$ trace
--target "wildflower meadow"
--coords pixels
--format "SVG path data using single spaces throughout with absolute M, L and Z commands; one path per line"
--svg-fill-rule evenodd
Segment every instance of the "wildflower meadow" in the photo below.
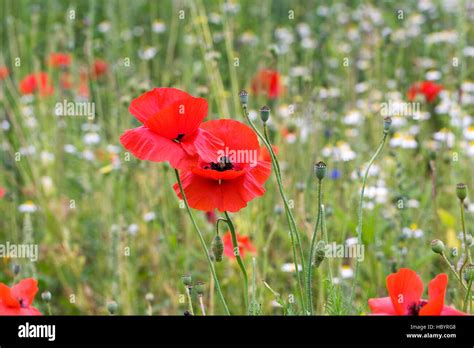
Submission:
M 474 4 L 473 0 L 368 1 L 285 0 L 35 1 L 0 0 L 0 315 L 143 315 L 208 316 L 217 315 L 336 316 L 355 315 L 464 316 L 473 314 L 474 262 Z

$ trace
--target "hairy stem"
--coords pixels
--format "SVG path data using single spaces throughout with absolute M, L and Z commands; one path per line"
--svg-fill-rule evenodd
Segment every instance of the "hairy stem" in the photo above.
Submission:
M 234 254 L 243 276 L 244 280 L 244 296 L 246 312 L 248 315 L 248 305 L 249 301 L 248 286 L 248 276 L 244 264 L 240 255 L 239 247 L 234 225 L 227 211 L 225 213 L 227 223 L 229 227 L 231 233 L 233 246 L 234 250 Z
M 312 263 L 314 256 L 314 251 L 316 243 L 318 228 L 321 218 L 321 207 L 322 185 L 322 180 L 318 180 L 318 213 L 316 222 L 312 238 L 310 247 L 310 251 L 308 259 L 308 266 L 306 280 L 306 289 L 308 309 L 310 315 L 313 314 L 313 310 L 312 287 Z
M 215 287 L 217 291 L 225 310 L 226 314 L 230 316 L 230 312 L 222 292 L 218 278 L 207 247 L 206 243 L 200 230 L 195 220 L 190 207 L 189 206 L 187 199 L 184 192 L 178 170 L 174 169 L 180 191 L 182 198 L 189 216 L 192 222 L 198 236 L 202 247 L 206 256 L 211 273 L 214 280 Z
M 358 209 L 358 216 L 357 233 L 358 245 L 362 244 L 362 221 L 363 223 L 362 214 L 362 208 L 365 189 L 366 183 L 370 168 L 382 150 L 386 141 L 389 132 L 384 132 L 383 137 L 378 146 L 376 151 L 370 160 L 366 169 L 363 180 Z M 353 299 L 358 276 L 359 272 L 359 266 L 360 262 L 357 258 L 355 272 L 350 294 L 349 301 L 349 308 L 352 309 L 353 307 Z

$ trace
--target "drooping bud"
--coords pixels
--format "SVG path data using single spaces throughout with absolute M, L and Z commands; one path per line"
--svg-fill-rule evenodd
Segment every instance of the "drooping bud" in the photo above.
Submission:
M 445 250 L 445 246 L 444 244 L 441 240 L 437 239 L 436 239 L 431 242 L 431 247 L 432 251 L 438 254 L 443 254 Z
M 184 285 L 188 287 L 189 286 L 191 286 L 192 282 L 192 278 L 190 274 L 186 274 L 181 277 L 181 278 Z
M 216 262 L 221 262 L 222 260 L 224 248 L 224 244 L 222 238 L 218 235 L 216 235 L 213 240 L 212 243 L 211 248 L 215 258 Z
M 199 296 L 203 296 L 204 292 L 204 283 L 202 282 L 197 282 L 195 285 L 196 292 L 198 295 Z
M 270 116 L 270 108 L 267 106 L 263 106 L 260 110 L 260 112 L 261 120 L 265 123 L 267 122 Z
M 115 314 L 118 308 L 118 304 L 114 301 L 109 301 L 107 304 L 107 309 L 110 314 L 113 315 Z
M 326 176 L 327 172 L 327 167 L 325 163 L 321 161 L 317 162 L 314 167 L 314 172 L 319 181 L 320 180 L 321 180 Z
M 459 198 L 461 202 L 463 202 L 467 196 L 467 188 L 465 184 L 463 183 L 458 183 L 456 186 L 456 194 L 458 198 Z
M 325 257 L 325 242 L 323 241 L 319 241 L 316 247 L 315 254 L 315 258 L 314 263 L 315 267 L 319 267 L 320 263 L 321 264 Z
M 42 293 L 41 296 L 44 301 L 48 303 L 51 301 L 52 297 L 51 293 L 48 291 L 46 291 Z
M 240 103 L 243 105 L 246 105 L 248 102 L 248 92 L 244 90 L 241 90 L 239 94 Z
M 392 122 L 392 119 L 389 117 L 385 117 L 384 120 L 383 129 L 384 127 L 383 131 L 385 135 L 386 134 L 389 132 Z

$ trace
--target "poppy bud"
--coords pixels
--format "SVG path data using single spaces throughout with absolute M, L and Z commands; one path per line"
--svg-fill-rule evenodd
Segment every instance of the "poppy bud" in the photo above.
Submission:
M 260 110 L 260 112 L 261 120 L 265 123 L 267 122 L 270 116 L 270 108 L 267 106 L 263 106 Z
M 467 189 L 466 185 L 462 183 L 458 183 L 456 186 L 456 194 L 459 199 L 460 199 L 462 203 L 467 196 Z
M 197 282 L 195 285 L 196 293 L 200 296 L 202 296 L 204 293 L 204 283 L 202 282 Z
M 216 235 L 213 240 L 212 243 L 211 248 L 214 255 L 215 259 L 217 262 L 221 262 L 222 260 L 223 253 L 224 249 L 224 244 L 221 237 L 218 235 Z
M 431 242 L 431 247 L 433 251 L 434 252 L 438 254 L 443 254 L 445 250 L 445 246 L 443 242 L 441 240 L 437 239 L 436 239 Z
M 146 301 L 149 302 L 153 302 L 154 300 L 154 295 L 151 293 L 147 293 L 145 296 Z
M 50 302 L 52 297 L 51 293 L 48 291 L 46 291 L 41 294 L 42 299 L 46 302 Z
M 317 268 L 321 264 L 325 257 L 325 243 L 324 241 L 320 241 L 317 246 L 316 248 L 315 255 L 315 259 L 314 264 Z
M 466 280 L 469 281 L 474 281 L 474 265 L 468 265 L 465 270 L 465 274 L 464 275 Z
M 190 286 L 192 282 L 192 278 L 191 275 L 187 274 L 186 274 L 181 277 L 182 281 L 185 286 Z
M 389 132 L 392 122 L 392 119 L 389 117 L 385 117 L 384 120 L 384 125 L 383 123 L 384 131 L 383 129 L 385 135 L 386 134 Z
M 314 169 L 315 174 L 318 179 L 318 180 L 322 180 L 326 175 L 327 171 L 327 167 L 325 163 L 321 161 L 319 161 L 319 162 L 315 164 Z
M 16 276 L 20 273 L 21 269 L 21 266 L 20 265 L 15 263 L 14 265 L 13 263 L 12 269 L 14 276 Z
M 112 315 L 115 314 L 118 308 L 118 304 L 114 301 L 111 301 L 107 303 L 107 308 L 108 312 Z
M 239 97 L 241 104 L 246 105 L 248 102 L 248 92 L 244 90 L 241 90 L 239 94 Z

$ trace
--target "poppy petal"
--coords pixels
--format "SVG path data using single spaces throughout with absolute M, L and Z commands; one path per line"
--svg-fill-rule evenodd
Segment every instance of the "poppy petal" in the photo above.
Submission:
M 443 316 L 463 316 L 467 315 L 467 314 L 452 307 L 444 305 L 442 309 L 440 315 Z
M 368 300 L 368 304 L 373 314 L 375 314 L 396 315 L 392 301 L 390 297 L 385 297 L 381 298 L 372 298 Z
M 37 281 L 31 278 L 29 278 L 21 281 L 15 285 L 11 289 L 11 294 L 15 299 L 19 300 L 21 299 L 23 307 L 27 307 L 31 305 L 38 290 Z
M 225 148 L 229 151 L 231 150 L 240 151 L 244 150 L 249 152 L 246 155 L 248 161 L 242 160 L 232 162 L 241 163 L 249 163 L 251 158 L 258 159 L 259 151 L 260 148 L 257 136 L 249 126 L 237 121 L 229 119 L 220 119 L 218 120 L 212 120 L 205 122 L 201 125 L 201 128 L 210 132 L 215 136 L 223 141 Z
M 145 123 L 147 119 L 156 115 L 162 109 L 179 100 L 191 97 L 188 93 L 175 88 L 156 88 L 151 90 L 132 100 L 128 111 L 137 118 L 141 123 Z
M 446 274 L 439 274 L 429 283 L 428 288 L 429 301 L 419 310 L 419 315 L 440 315 L 441 312 L 444 306 L 444 300 L 446 289 L 448 282 L 448 278 Z
M 13 308 L 20 308 L 20 304 L 19 302 L 13 295 L 10 288 L 6 285 L 2 283 L 0 283 L 0 304 L 3 303 L 6 307 Z
M 223 142 L 218 138 L 208 131 L 198 128 L 197 132 L 194 133 L 194 135 L 187 138 L 181 143 L 183 147 L 188 154 L 193 155 L 197 154 L 202 161 L 210 163 L 211 162 L 217 162 L 219 158 L 219 150 L 223 147 Z
M 180 144 L 156 134 L 144 126 L 128 130 L 120 137 L 120 141 L 124 147 L 128 150 L 135 156 L 142 160 L 148 160 L 158 162 L 168 161 L 172 167 L 180 169 L 186 169 L 197 160 L 187 155 Z
M 171 140 L 178 139 L 184 142 L 189 138 L 193 138 L 203 119 L 207 116 L 208 108 L 208 104 L 206 100 L 202 98 L 189 97 L 185 99 L 181 99 L 170 104 L 154 115 L 147 118 L 144 123 L 147 127 L 156 133 Z
M 402 268 L 396 273 L 390 274 L 387 278 L 386 282 L 388 290 L 395 312 L 399 315 L 406 315 L 410 306 L 419 302 L 423 293 L 423 284 L 420 278 L 415 271 L 406 268 Z

